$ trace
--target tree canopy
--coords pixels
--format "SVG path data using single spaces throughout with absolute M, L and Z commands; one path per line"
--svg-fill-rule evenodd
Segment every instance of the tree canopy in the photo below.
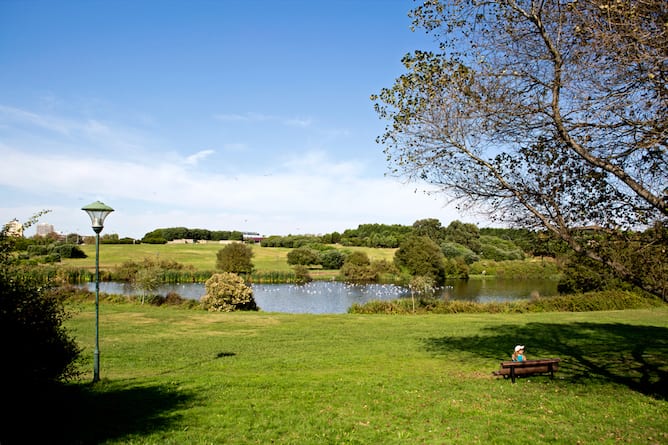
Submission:
M 253 252 L 251 247 L 240 242 L 234 242 L 229 244 L 228 244 L 217 252 L 216 268 L 226 272 L 238 274 L 249 274 L 253 272 L 254 267 L 252 263 Z
M 666 282 L 647 275 L 646 269 L 668 276 L 664 237 L 642 245 L 655 267 L 638 269 L 634 255 L 617 255 L 619 244 L 627 241 L 628 231 L 659 225 L 655 233 L 662 233 L 668 218 L 668 118 L 668 4 L 663 0 L 544 0 L 430 0 L 412 10 L 413 26 L 433 34 L 439 49 L 413 52 L 402 59 L 407 72 L 373 98 L 379 116 L 390 121 L 379 140 L 388 156 L 393 174 L 431 183 L 465 208 L 481 211 L 493 220 L 525 228 L 542 227 L 565 241 L 574 252 L 609 266 L 617 275 L 646 290 L 666 298 Z

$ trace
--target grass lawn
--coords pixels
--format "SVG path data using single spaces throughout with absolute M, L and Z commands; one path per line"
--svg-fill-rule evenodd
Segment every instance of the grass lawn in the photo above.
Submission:
M 41 427 L 27 430 L 27 434 L 67 443 L 138 444 L 379 444 L 668 443 L 668 309 L 587 313 L 502 314 L 465 314 L 409 316 L 361 315 L 304 315 L 261 313 L 218 313 L 128 304 L 102 304 L 100 322 L 101 382 L 91 387 L 94 325 L 93 306 L 86 302 L 67 324 L 83 348 L 85 380 L 69 387 L 62 411 L 46 416 L 31 412 Z M 562 357 L 562 365 L 554 380 L 544 376 L 519 379 L 516 384 L 490 375 L 518 342 L 526 345 L 529 358 Z M 59 428 L 47 428 L 51 421 Z
M 215 271 L 216 259 L 216 253 L 225 246 L 218 243 L 204 243 L 200 244 L 166 244 L 162 245 L 144 244 L 129 245 L 125 244 L 100 244 L 100 269 L 111 269 L 127 261 L 133 261 L 138 262 L 147 257 L 172 260 L 202 271 Z M 292 249 L 286 248 L 263 247 L 258 244 L 252 246 L 254 255 L 252 261 L 257 271 L 289 271 L 293 268 L 287 263 L 287 253 Z M 64 259 L 61 264 L 68 267 L 95 270 L 95 245 L 82 245 L 81 247 L 88 257 L 81 259 Z M 366 252 L 371 260 L 384 260 L 392 261 L 395 249 L 389 249 L 358 247 L 348 247 L 338 246 L 339 250 L 360 251 Z M 327 279 L 339 271 L 320 271 L 316 269 L 311 272 L 314 277 L 321 275 L 325 272 Z

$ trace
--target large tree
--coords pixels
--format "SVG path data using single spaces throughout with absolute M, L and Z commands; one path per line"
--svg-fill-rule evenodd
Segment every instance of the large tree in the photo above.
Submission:
M 655 268 L 639 268 L 633 253 L 617 254 L 638 231 L 654 225 L 653 233 L 664 233 L 668 215 L 668 115 L 668 4 L 663 0 L 430 0 L 412 10 L 414 29 L 422 28 L 434 35 L 439 49 L 409 53 L 403 60 L 407 71 L 392 86 L 373 96 L 379 116 L 390 121 L 379 140 L 384 146 L 394 174 L 429 182 L 467 208 L 486 212 L 492 219 L 523 227 L 543 227 L 566 242 L 574 251 L 608 266 L 620 277 L 666 299 L 666 236 L 641 245 L 642 257 L 651 259 Z M 665 279 L 656 280 L 657 270 Z

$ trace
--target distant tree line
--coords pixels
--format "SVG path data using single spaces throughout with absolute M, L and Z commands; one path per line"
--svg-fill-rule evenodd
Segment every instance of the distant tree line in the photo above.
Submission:
M 239 231 L 213 231 L 205 229 L 191 229 L 184 227 L 174 227 L 172 228 L 159 228 L 145 234 L 141 241 L 142 243 L 153 244 L 164 244 L 170 241 L 181 239 L 191 239 L 194 241 L 217 241 L 226 240 L 243 241 L 243 233 Z
M 417 221 L 412 225 L 361 224 L 355 229 L 348 229 L 341 233 L 335 232 L 323 235 L 293 235 L 268 237 L 261 241 L 262 247 L 279 247 L 292 248 L 309 247 L 322 251 L 321 245 L 336 244 L 347 247 L 398 248 L 411 236 L 426 236 L 440 246 L 447 258 L 463 257 L 469 264 L 482 258 L 500 260 L 523 259 L 525 255 L 554 257 L 564 251 L 564 244 L 546 232 L 534 231 L 527 229 L 485 228 L 480 229 L 474 224 L 455 220 L 445 228 L 438 219 L 430 218 Z

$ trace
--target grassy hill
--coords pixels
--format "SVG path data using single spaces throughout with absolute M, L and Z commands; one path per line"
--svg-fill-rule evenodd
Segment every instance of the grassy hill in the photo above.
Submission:
M 100 269 L 109 269 L 120 265 L 126 261 L 140 261 L 147 257 L 172 260 L 202 271 L 215 271 L 216 253 L 225 246 L 218 243 L 203 243 L 195 244 L 100 244 Z M 257 271 L 287 271 L 291 268 L 287 263 L 287 254 L 291 249 L 283 248 L 263 247 L 259 245 L 252 245 L 254 254 L 253 262 Z M 83 245 L 82 249 L 89 257 L 82 259 L 63 259 L 62 265 L 85 269 L 95 269 L 95 245 Z M 395 249 L 389 249 L 358 247 L 348 247 L 338 246 L 338 248 L 353 251 L 365 251 L 371 260 L 385 259 L 392 262 Z

